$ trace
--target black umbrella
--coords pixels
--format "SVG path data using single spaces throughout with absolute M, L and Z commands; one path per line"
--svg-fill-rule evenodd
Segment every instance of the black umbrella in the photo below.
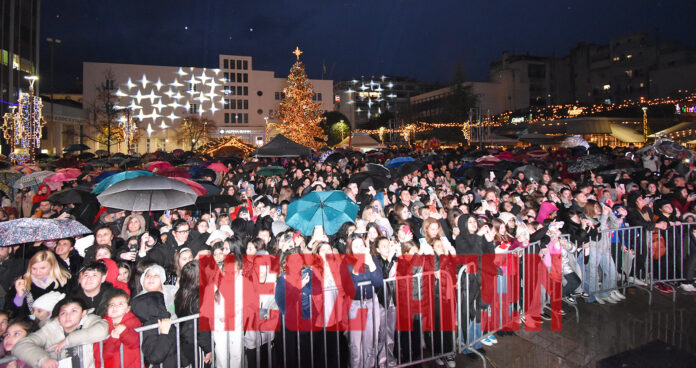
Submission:
M 214 195 L 206 194 L 206 195 L 198 197 L 194 205 L 187 207 L 189 209 L 207 210 L 211 210 L 214 208 L 226 208 L 233 207 L 243 204 L 234 197 L 229 195 Z
M 71 188 L 59 191 L 52 194 L 47 199 L 52 202 L 56 202 L 64 205 L 71 204 L 79 204 L 86 203 L 92 201 L 96 201 L 96 196 L 88 191 L 74 188 Z
M 186 158 L 185 164 L 188 165 L 199 165 L 203 163 L 204 162 L 201 158 L 195 157 L 191 157 L 187 159 Z
M 68 152 L 83 151 L 88 150 L 91 148 L 89 146 L 82 144 L 72 144 L 64 148 L 64 152 Z
M 415 161 L 408 162 L 404 164 L 397 168 L 395 176 L 400 177 L 402 177 L 410 174 L 416 171 L 418 171 L 422 170 L 425 166 L 423 162 L 419 160 L 415 160 Z
M 212 182 L 207 180 L 203 180 L 197 179 L 199 180 L 193 180 L 199 184 L 206 190 L 207 194 L 214 195 L 220 194 L 221 190 L 221 189 Z
M 516 178 L 518 173 L 521 172 L 524 174 L 525 178 L 531 178 L 536 181 L 540 183 L 543 173 L 542 169 L 538 168 L 537 166 L 531 165 L 525 165 L 517 168 L 513 171 L 513 177 Z
M 606 166 L 610 164 L 610 162 L 605 155 L 590 155 L 586 156 L 582 156 L 578 158 L 568 166 L 568 173 L 580 173 L 596 169 L 600 167 Z
M 108 154 L 109 153 L 105 150 L 99 150 L 95 151 L 95 153 L 97 156 L 107 156 Z
M 103 159 L 93 159 L 87 162 L 94 167 L 102 167 L 102 168 L 106 167 L 110 167 L 113 165 L 107 161 Z
M 324 163 L 329 164 L 334 164 L 338 162 L 340 160 L 346 156 L 343 153 L 339 152 L 335 152 L 331 154 L 324 160 Z
M 374 163 L 369 163 L 366 168 L 368 172 L 374 172 L 382 175 L 388 178 L 391 177 L 391 173 L 389 169 L 382 165 Z
M 388 187 L 392 182 L 392 180 L 381 174 L 368 171 L 355 173 L 351 176 L 349 182 L 352 183 L 357 183 L 360 189 L 368 189 L 371 187 L 375 189 L 382 189 Z
M 122 169 L 126 169 L 135 167 L 141 164 L 141 160 L 137 158 L 131 158 L 133 157 L 125 159 L 118 164 L 118 167 Z
M 91 159 L 95 157 L 95 154 L 90 152 L 85 152 L 78 155 L 77 158 L 83 160 L 87 160 Z

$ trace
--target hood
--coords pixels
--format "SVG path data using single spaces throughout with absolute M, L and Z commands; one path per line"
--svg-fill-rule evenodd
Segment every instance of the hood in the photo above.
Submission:
M 139 236 L 145 231 L 146 227 L 146 222 L 143 216 L 139 214 L 131 214 L 124 219 L 121 229 L 120 237 L 125 240 L 127 240 L 131 236 Z M 134 218 L 138 220 L 140 224 L 140 229 L 137 234 L 129 234 L 128 232 L 127 225 L 132 218 Z
M 49 186 L 45 184 L 40 184 L 42 185 L 39 185 L 37 193 L 43 188 L 47 189 L 47 194 L 43 195 L 34 195 L 33 200 L 32 198 L 32 203 L 37 203 L 47 199 L 50 195 L 51 194 L 51 190 Z
M 550 202 L 543 202 L 540 207 L 536 220 L 537 222 L 542 223 L 547 219 L 549 215 L 555 211 L 559 211 L 557 207 L 554 203 Z
M 106 265 L 107 270 L 106 281 L 111 283 L 114 287 L 120 289 L 124 291 L 130 296 L 130 290 L 127 284 L 117 280 L 119 272 L 117 263 L 111 259 L 105 258 L 100 260 Z
M 145 277 L 148 272 L 152 271 L 158 274 L 163 285 L 166 280 L 166 274 L 165 270 L 162 266 L 158 265 L 152 265 L 144 270 L 140 277 L 140 284 L 144 291 L 144 281 Z
M 171 317 L 165 306 L 164 294 L 160 292 L 146 292 L 148 293 L 141 294 L 134 298 L 131 304 L 131 311 L 143 324 L 143 325 L 155 323 L 157 320 Z

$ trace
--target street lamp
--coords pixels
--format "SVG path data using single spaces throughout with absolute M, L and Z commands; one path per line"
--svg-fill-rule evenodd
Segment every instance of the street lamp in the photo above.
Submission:
M 643 108 L 642 106 L 643 116 L 643 130 L 644 142 L 647 143 L 648 135 L 647 115 L 647 111 L 648 109 L 645 105 Z

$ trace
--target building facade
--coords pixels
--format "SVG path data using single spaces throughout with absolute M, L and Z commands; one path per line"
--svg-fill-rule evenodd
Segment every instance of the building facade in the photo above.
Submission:
M 431 89 L 430 85 L 405 77 L 392 76 L 364 77 L 357 79 L 339 81 L 334 87 L 334 109 L 347 117 L 353 130 L 373 118 L 377 118 L 386 113 L 393 114 L 393 120 L 397 119 L 400 112 L 409 107 L 410 98 Z
M 440 117 L 443 112 L 445 101 L 451 93 L 451 87 L 445 87 L 418 95 L 414 96 L 409 99 L 410 104 L 411 120 L 433 122 L 441 121 Z M 488 114 L 494 115 L 505 111 L 507 106 L 504 91 L 500 83 L 482 82 L 466 82 L 462 84 L 465 88 L 469 88 L 472 94 L 476 97 L 477 105 L 483 115 Z
M 38 74 L 39 64 L 39 29 L 41 0 L 0 0 L 0 117 L 11 111 L 11 107 L 16 105 L 20 91 L 25 93 L 29 92 L 29 81 L 25 77 Z M 10 149 L 3 137 L 2 142 L 2 153 L 7 154 Z M 35 87 L 38 94 L 40 85 L 37 81 Z
M 176 148 L 190 149 L 190 143 L 182 140 L 181 125 L 184 118 L 194 116 L 211 122 L 212 126 L 208 126 L 208 139 L 235 135 L 252 144 L 261 145 L 267 140 L 267 124 L 275 120 L 273 116 L 283 96 L 282 92 L 287 82 L 286 77 L 276 78 L 273 71 L 253 70 L 253 58 L 249 56 L 219 55 L 219 68 L 164 66 L 84 62 L 83 67 L 83 107 L 90 118 L 93 131 L 95 124 L 94 112 L 105 106 L 104 91 L 109 89 L 111 101 L 119 111 L 130 111 L 141 131 L 136 147 L 136 152 L 159 149 L 170 151 Z M 315 98 L 324 112 L 332 110 L 333 81 L 329 80 L 310 80 L 316 93 Z M 100 145 L 88 139 L 83 143 L 96 147 Z M 116 147 L 123 152 L 125 147 Z

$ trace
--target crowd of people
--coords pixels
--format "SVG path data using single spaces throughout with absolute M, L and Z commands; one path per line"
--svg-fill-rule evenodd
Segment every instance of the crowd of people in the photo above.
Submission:
M 5 367 L 57 367 L 60 359 L 81 359 L 85 366 L 136 367 L 162 364 L 166 367 L 191 365 L 229 367 L 299 366 L 298 362 L 320 366 L 394 366 L 397 362 L 416 361 L 438 352 L 456 351 L 452 334 L 396 330 L 396 288 L 383 280 L 393 278 L 401 255 L 422 254 L 438 257 L 451 254 L 502 254 L 539 242 L 542 256 L 561 253 L 563 269 L 563 296 L 565 303 L 618 303 L 626 298 L 615 286 L 629 279 L 633 286 L 649 280 L 646 272 L 661 273 L 660 280 L 677 280 L 682 291 L 695 292 L 696 252 L 691 251 L 696 228 L 681 225 L 696 222 L 693 164 L 652 153 L 637 154 L 634 149 L 593 149 L 623 163 L 620 169 L 568 173 L 568 164 L 588 151 L 567 149 L 536 149 L 536 155 L 527 155 L 530 149 L 502 152 L 461 147 L 413 152 L 386 151 L 369 154 L 345 152 L 340 159 L 323 161 L 328 156 L 262 159 L 228 163 L 226 169 L 199 179 L 234 200 L 162 211 L 130 212 L 112 208 L 101 209 L 89 224 L 94 234 L 85 237 L 57 239 L 0 248 L 0 297 L 5 305 L 0 315 L 1 355 L 17 357 Z M 295 332 L 284 326 L 274 331 L 245 331 L 247 316 L 266 317 L 275 310 L 286 313 L 286 295 L 292 284 L 286 280 L 286 257 L 295 254 L 318 254 L 324 260 L 329 254 L 364 255 L 364 268 L 347 267 L 356 291 L 349 311 L 352 318 L 359 308 L 367 308 L 369 322 L 362 331 L 335 331 L 329 328 L 331 305 L 327 302 L 324 329 L 317 332 Z M 245 311 L 246 303 L 235 303 L 234 331 L 225 331 L 225 300 L 216 290 L 214 333 L 200 331 L 192 318 L 175 327 L 171 321 L 199 313 L 199 259 L 208 254 L 227 272 L 235 273 L 235 300 L 242 300 L 245 279 L 274 286 L 274 293 L 260 296 L 260 311 Z M 360 207 L 355 220 L 343 223 L 335 234 L 327 234 L 322 225 L 305 235 L 285 224 L 289 204 L 311 191 L 341 190 Z M 75 219 L 74 205 L 52 201 L 51 188 L 43 185 L 3 196 L 0 222 L 25 217 Z M 481 339 L 480 311 L 488 306 L 473 292 L 466 332 L 478 354 L 494 346 L 505 331 Z M 269 255 L 280 255 L 280 273 L 244 266 L 242 255 Z M 305 267 L 302 271 L 302 316 L 308 318 L 311 312 L 312 270 Z M 85 167 L 83 174 L 62 187 L 92 190 L 96 173 Z M 388 170 L 379 165 L 406 154 L 416 159 L 405 169 Z M 364 171 L 387 179 L 382 185 L 355 180 L 355 174 Z M 286 173 L 261 177 L 256 171 L 272 163 L 284 167 Z M 456 298 L 435 291 L 434 306 L 455 304 Z M 454 354 L 444 354 L 435 363 L 454 367 Z M 608 230 L 640 226 L 640 231 L 612 235 Z M 658 291 L 673 292 L 676 285 L 658 284 Z M 325 287 L 333 285 L 329 270 L 322 275 Z M 551 320 L 551 311 L 546 307 L 541 314 L 542 320 Z M 504 265 L 495 265 L 496 276 L 504 277 Z M 664 241 L 656 248 L 650 240 L 656 236 Z M 225 255 L 235 255 L 235 263 L 225 263 Z M 155 325 L 141 335 L 135 328 Z M 473 273 L 469 289 L 479 287 Z M 537 170 L 514 170 L 525 164 Z M 472 349 L 458 352 L 476 358 Z M 414 316 L 414 326 L 423 322 Z

